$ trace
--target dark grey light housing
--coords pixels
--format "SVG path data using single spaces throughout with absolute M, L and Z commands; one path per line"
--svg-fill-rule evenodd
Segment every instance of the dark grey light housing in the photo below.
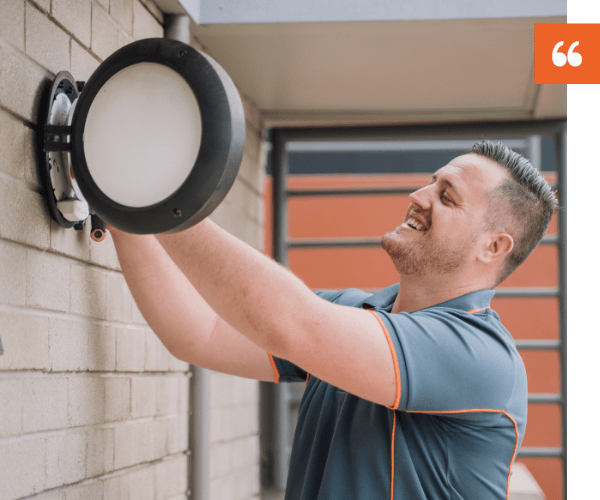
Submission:
M 138 234 L 173 232 L 189 228 L 210 214 L 225 197 L 236 177 L 243 153 L 245 130 L 243 106 L 235 86 L 224 70 L 210 57 L 179 41 L 161 38 L 137 41 L 122 48 L 105 60 L 83 86 L 81 92 L 70 74 L 62 72 L 55 78 L 45 131 L 45 168 L 47 172 L 51 210 L 55 219 L 65 227 L 71 227 L 80 216 L 87 215 L 80 201 L 89 204 L 89 211 L 119 229 Z

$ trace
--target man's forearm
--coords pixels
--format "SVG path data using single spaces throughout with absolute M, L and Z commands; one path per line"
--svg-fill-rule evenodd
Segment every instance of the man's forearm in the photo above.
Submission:
M 289 339 L 285 335 L 292 336 L 302 322 L 315 321 L 315 318 L 307 318 L 303 305 L 315 300 L 315 296 L 298 278 L 266 256 L 229 234 L 211 221 L 207 219 L 183 232 L 166 235 L 157 235 L 157 239 L 217 314 L 255 343 L 278 357 L 285 353 L 280 350 Z
M 125 279 L 140 311 L 152 329 L 171 353 L 181 359 L 190 351 L 203 352 L 193 348 L 208 340 L 217 320 L 217 315 L 202 298 L 170 258 L 153 235 L 134 235 L 115 230 L 110 230 Z

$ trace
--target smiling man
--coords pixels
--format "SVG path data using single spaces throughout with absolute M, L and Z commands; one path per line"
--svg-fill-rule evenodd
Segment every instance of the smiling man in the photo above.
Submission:
M 286 492 L 286 500 L 359 500 L 506 499 L 511 466 L 523 437 L 526 421 L 527 391 L 525 370 L 513 340 L 489 306 L 496 287 L 529 255 L 544 235 L 558 202 L 547 183 L 528 161 L 502 145 L 483 142 L 437 171 L 428 185 L 410 195 L 410 205 L 399 226 L 382 237 L 382 244 L 397 268 L 400 283 L 372 295 L 355 289 L 314 294 L 291 273 L 206 219 L 183 233 L 138 237 L 110 228 L 124 275 L 142 314 L 168 349 L 179 358 L 196 365 L 239 376 L 277 382 L 309 379 L 299 413 Z

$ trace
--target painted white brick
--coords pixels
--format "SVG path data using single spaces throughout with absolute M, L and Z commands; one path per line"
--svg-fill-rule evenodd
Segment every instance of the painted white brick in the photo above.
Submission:
M 189 427 L 189 417 L 187 414 L 177 416 L 168 420 L 169 429 L 168 448 L 168 454 L 174 454 L 186 451 L 189 447 L 189 435 L 188 431 Z
M 154 333 L 150 329 L 146 334 L 145 361 L 145 371 L 168 371 L 170 366 L 170 359 L 171 355 Z
M 13 182 L 0 178 L 0 212 L 2 216 L 0 220 L 0 237 L 10 240 L 30 245 L 42 249 L 47 249 L 49 245 L 49 230 L 50 220 L 44 200 L 41 195 Z M 0 62 L 2 59 L 2 51 L 0 46 Z
M 27 253 L 27 306 L 68 312 L 70 300 L 70 273 L 71 265 L 66 259 L 54 256 L 45 252 L 41 252 L 30 249 Z
M 53 0 L 52 5 L 52 14 L 55 19 L 66 28 L 66 30 L 82 42 L 85 46 L 89 47 L 91 40 L 91 3 L 87 0 L 79 0 L 74 2 L 70 0 Z
M 42 317 L 6 312 L 0 312 L 0 329 L 2 342 L 5 352 L 0 358 L 0 370 L 47 369 L 48 365 L 48 320 Z
M 90 241 L 89 234 L 85 231 L 78 231 L 71 229 L 66 229 L 52 220 L 50 227 L 50 249 L 55 252 L 69 256 L 82 261 L 89 261 L 91 258 Z
M 87 366 L 89 338 L 87 325 L 83 322 L 51 318 L 49 322 L 49 360 L 51 371 L 68 371 L 85 370 Z
M 103 485 L 101 481 L 97 481 L 92 483 L 67 489 L 65 493 L 66 493 L 66 500 L 103 500 Z
M 230 405 L 232 400 L 233 385 L 235 377 L 217 372 L 210 372 L 210 399 L 211 407 L 221 408 Z
M 101 59 L 105 59 L 118 49 L 118 28 L 116 24 L 103 9 L 93 4 L 92 9 L 92 27 L 91 48 L 94 53 L 98 55 Z
M 156 412 L 156 393 L 157 377 L 153 376 L 146 376 L 142 377 L 132 377 L 131 382 L 132 406 L 132 417 L 137 418 L 147 416 L 153 416 Z
M 148 424 L 144 422 L 135 422 L 131 423 L 125 423 L 115 427 L 115 442 L 114 467 L 116 470 L 134 465 L 145 461 L 145 455 L 148 455 L 149 442 L 148 429 Z
M 114 469 L 114 443 L 115 429 L 111 427 L 107 428 L 91 429 L 87 431 L 86 440 L 86 477 L 92 477 L 107 473 Z
M 8 109 L 20 116 L 36 123 L 42 94 L 40 90 L 44 84 L 49 85 L 52 74 L 14 51 L 4 46 L 0 46 L 0 57 L 3 73 L 0 79 L 0 103 Z M 14 92 L 17 88 L 20 92 Z
M 123 474 L 120 474 L 116 476 L 111 476 L 103 479 L 104 493 L 104 500 L 130 500 L 129 489 L 129 484 L 127 480 L 127 476 Z
M 133 7 L 133 36 L 135 40 L 147 38 L 163 37 L 164 33 L 163 28 L 160 24 L 139 1 L 135 0 Z
M 65 428 L 67 425 L 67 418 L 68 382 L 66 378 L 62 377 L 50 377 L 46 378 L 38 377 L 32 377 L 23 381 L 23 432 L 31 432 Z
M 106 274 L 99 270 L 89 267 L 76 264 L 71 264 L 71 296 L 70 311 L 74 313 L 97 318 L 105 318 L 106 314 Z
M 145 461 L 152 461 L 160 459 L 168 455 L 169 453 L 168 447 L 169 445 L 168 441 L 170 437 L 169 421 L 165 418 L 159 418 L 148 423 L 148 436 L 151 436 L 148 442 L 149 445 L 146 449 Z
M 246 469 L 236 473 L 234 477 L 236 492 L 236 499 L 241 500 L 248 500 L 251 495 L 258 493 L 258 490 L 253 490 L 253 471 L 250 469 Z
M 45 15 L 32 6 L 28 4 L 26 5 L 25 44 L 26 53 L 43 66 L 53 73 L 57 73 L 63 70 L 70 71 L 70 50 L 69 35 L 59 27 Z
M 0 2 L 0 39 L 1 39 L 13 45 L 19 49 L 24 51 L 24 27 L 25 23 L 24 18 L 25 8 L 23 0 L 13 0 L 9 2 L 8 1 Z
M 55 489 L 55 491 L 43 493 L 41 495 L 37 495 L 34 500 L 66 500 L 66 492 L 63 490 L 56 491 Z
M 188 372 L 190 369 L 190 364 L 180 360 L 174 356 L 170 355 L 169 356 L 169 370 L 173 372 Z
M 110 15 L 120 23 L 127 33 L 132 33 L 133 27 L 133 0 L 110 0 Z
M 178 495 L 186 494 L 187 486 L 187 479 L 188 461 L 186 455 L 181 455 L 174 458 L 168 458 L 158 463 L 155 469 L 156 485 L 155 489 L 156 493 L 156 500 L 169 500 Z
M 69 484 L 79 481 L 85 478 L 86 447 L 86 432 L 82 430 L 78 430 L 60 434 L 54 435 L 47 438 L 46 489 Z
M 83 47 L 75 40 L 71 40 L 71 72 L 76 81 L 87 81 L 91 75 L 99 65 L 99 62 Z
M 179 390 L 178 409 L 177 409 L 179 413 L 188 413 L 190 410 L 190 401 L 191 379 L 187 375 L 178 377 L 179 383 Z
M 117 371 L 121 371 L 136 372 L 144 370 L 145 358 L 146 331 L 137 329 L 117 329 L 116 346 L 116 367 Z
M 25 135 L 27 128 L 23 122 L 0 110 L 0 142 L 0 170 L 14 178 L 19 179 L 24 179 L 26 152 L 26 148 L 31 147 L 28 141 L 29 137 Z M 0 37 L 1 33 L 3 20 L 2 15 L 2 9 L 9 5 L 16 5 L 16 4 L 0 2 Z
M 128 474 L 130 497 L 141 500 L 155 500 L 155 490 L 154 486 L 155 480 L 155 469 L 153 466 L 149 466 L 133 471 Z
M 170 375 L 172 376 L 164 376 L 156 377 L 156 411 L 157 415 L 173 415 L 178 413 L 179 405 L 179 391 L 180 385 L 179 378 L 181 377 Z
M 213 499 L 226 500 L 236 500 L 235 495 L 235 483 L 229 478 L 218 478 L 213 480 L 209 484 L 209 498 Z
M 104 379 L 105 381 L 105 420 L 109 422 L 128 419 L 131 414 L 131 380 L 127 377 L 108 377 Z
M 68 378 L 68 418 L 70 426 L 80 426 L 96 424 L 103 422 L 105 410 L 104 406 L 105 402 L 105 386 L 103 378 L 87 376 L 73 376 Z
M 93 324 L 89 326 L 89 356 L 87 362 L 90 371 L 114 371 L 116 366 L 116 334 L 114 328 L 104 325 Z
M 109 321 L 131 322 L 131 302 L 133 299 L 123 276 L 109 273 L 106 277 L 106 284 L 107 294 L 106 303 L 107 307 L 106 316 Z
M 42 9 L 47 12 L 49 12 L 50 8 L 51 0 L 30 0 L 32 3 L 37 5 Z
M 120 29 L 119 34 L 118 42 L 119 44 L 119 48 L 120 48 L 133 42 L 134 41 L 132 36 L 128 33 L 127 33 Z
M 21 431 L 22 407 L 23 379 L 0 379 L 0 400 L 3 404 L 0 404 L 0 437 L 2 437 L 19 434 Z
M 26 273 L 26 250 L 17 246 L 0 240 L 0 276 L 2 276 L 2 286 L 0 286 L 0 303 L 19 305 L 24 305 L 26 301 L 26 286 L 27 282 Z
M 86 370 L 101 371 L 115 370 L 115 333 L 113 328 L 105 325 L 91 324 L 84 321 L 76 321 L 57 319 L 51 319 L 49 329 L 49 362 L 52 371 L 82 371 Z
M 11 500 L 40 492 L 44 489 L 46 449 L 46 439 L 28 439 L 19 441 L 0 443 L 0 486 L 0 500 Z

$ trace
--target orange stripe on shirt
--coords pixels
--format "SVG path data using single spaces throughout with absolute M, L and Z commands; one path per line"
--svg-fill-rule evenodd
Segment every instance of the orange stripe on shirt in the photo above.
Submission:
M 369 310 L 375 317 L 379 323 L 384 332 L 392 355 L 393 359 L 395 373 L 396 389 L 396 398 L 394 404 L 388 408 L 394 410 L 398 408 L 400 402 L 401 394 L 401 387 L 400 372 L 397 358 L 395 350 L 391 338 L 387 329 L 381 319 L 373 310 Z
M 273 358 L 271 354 L 267 353 L 268 355 L 275 374 L 275 383 L 279 383 L 279 380 L 280 376 L 277 368 Z
M 488 307 L 482 307 L 484 308 L 475 309 L 467 312 L 472 313 L 476 313 L 486 309 L 488 309 Z
M 513 424 L 515 431 L 516 436 L 514 450 L 509 464 L 509 468 L 507 482 L 506 496 L 507 500 L 509 496 L 509 485 L 511 473 L 512 465 L 514 461 L 517 451 L 519 438 L 518 427 L 516 422 L 512 416 L 504 410 L 490 409 L 468 409 L 464 410 L 433 411 L 411 411 L 407 410 L 406 413 L 447 414 L 465 413 L 478 412 L 497 413 L 501 413 L 510 419 Z

